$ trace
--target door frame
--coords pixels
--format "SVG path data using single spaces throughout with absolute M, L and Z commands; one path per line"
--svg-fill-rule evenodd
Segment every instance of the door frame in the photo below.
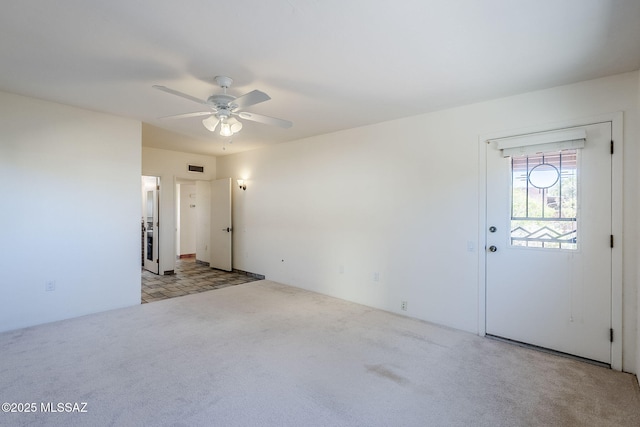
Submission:
M 143 253 L 144 257 L 143 268 L 155 274 L 160 274 L 160 265 L 159 261 L 160 255 L 159 223 L 160 219 L 160 176 L 154 175 L 142 175 L 142 191 L 144 232 L 143 241 Z M 147 214 L 148 198 L 147 196 L 149 192 L 146 188 L 145 178 L 155 178 L 155 184 L 153 190 L 154 195 L 153 208 L 153 212 L 152 231 L 153 235 L 152 239 L 152 259 L 148 263 L 147 226 Z M 154 268 L 150 269 L 147 264 L 153 264 Z
M 624 145 L 623 136 L 623 112 L 616 112 L 587 118 L 570 120 L 544 125 L 538 125 L 512 130 L 478 135 L 478 157 L 479 161 L 478 192 L 479 196 L 478 235 L 478 332 L 479 336 L 486 336 L 486 265 L 487 253 L 486 249 L 487 235 L 487 160 L 488 140 L 532 133 L 557 130 L 606 122 L 611 122 L 612 128 L 612 137 L 615 142 L 615 152 L 612 158 L 612 232 L 616 241 L 612 250 L 611 279 L 611 326 L 614 330 L 614 339 L 611 345 L 611 369 L 622 371 L 623 347 L 623 284 L 622 280 L 623 270 L 623 152 Z

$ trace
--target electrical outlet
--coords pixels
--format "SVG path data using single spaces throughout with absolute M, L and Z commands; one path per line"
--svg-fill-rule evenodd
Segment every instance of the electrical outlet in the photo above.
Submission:
M 407 311 L 407 305 L 408 305 L 407 301 L 401 301 L 401 310 L 403 311 Z
M 380 278 L 380 276 L 379 272 L 374 272 L 373 279 L 375 282 L 379 282 Z
M 55 291 L 56 287 L 56 282 L 54 281 L 47 281 L 45 284 L 45 291 L 49 292 L 50 291 Z

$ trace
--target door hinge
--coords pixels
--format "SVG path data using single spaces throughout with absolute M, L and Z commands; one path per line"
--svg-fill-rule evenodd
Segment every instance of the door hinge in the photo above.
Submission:
M 610 151 L 613 156 L 614 153 L 614 142 L 615 141 L 611 140 Z
M 156 186 L 157 191 L 161 190 L 160 189 L 159 185 Z M 613 141 L 612 142 L 613 144 Z
M 612 342 L 613 344 L 614 338 L 614 332 L 613 328 L 610 328 L 610 342 Z
M 614 236 L 612 235 L 610 235 L 610 247 L 613 248 L 614 248 Z
M 156 263 L 159 263 L 159 259 L 156 259 Z

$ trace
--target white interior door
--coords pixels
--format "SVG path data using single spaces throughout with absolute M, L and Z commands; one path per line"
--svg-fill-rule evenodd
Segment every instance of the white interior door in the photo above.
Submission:
M 158 254 L 159 248 L 159 199 L 158 195 L 159 185 L 159 177 L 144 176 L 142 180 L 143 186 L 143 219 L 144 223 L 143 236 L 143 246 L 144 268 L 156 274 L 159 274 L 159 258 Z
M 231 200 L 231 178 L 216 180 L 211 182 L 211 236 L 210 267 L 227 271 L 232 271 L 232 223 Z
M 610 364 L 611 360 L 611 271 L 612 261 L 611 238 L 611 122 L 564 130 L 586 134 L 581 149 L 579 141 L 550 142 L 538 133 L 523 146 L 504 141 L 497 140 L 487 146 L 487 180 L 486 333 Z

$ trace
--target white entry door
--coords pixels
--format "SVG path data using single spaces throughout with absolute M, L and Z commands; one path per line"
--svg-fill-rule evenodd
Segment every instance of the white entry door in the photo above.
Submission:
M 143 194 L 143 245 L 144 267 L 147 270 L 157 274 L 159 273 L 159 201 L 158 193 L 159 187 L 159 178 L 150 176 L 142 176 Z
M 211 240 L 210 267 L 227 271 L 232 271 L 232 222 L 231 199 L 231 178 L 216 180 L 211 182 L 211 222 L 210 220 Z
M 611 122 L 496 140 L 487 145 L 486 304 L 486 334 L 530 344 L 609 364 L 611 360 L 611 270 L 612 266 L 611 233 L 612 198 L 611 193 Z

